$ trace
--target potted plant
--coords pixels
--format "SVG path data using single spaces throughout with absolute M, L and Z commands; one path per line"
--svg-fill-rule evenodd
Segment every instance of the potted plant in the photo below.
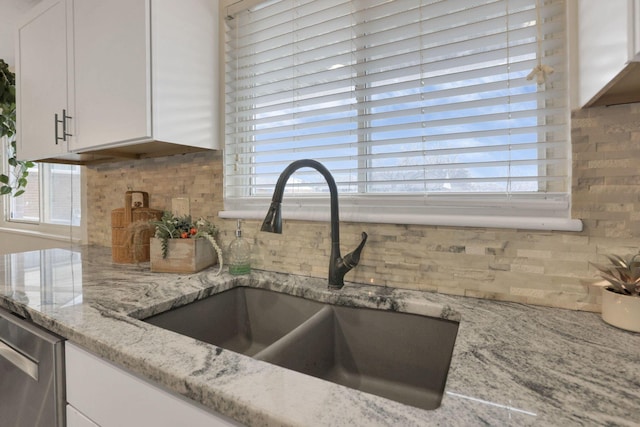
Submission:
M 604 321 L 614 326 L 631 331 L 640 332 L 640 254 L 622 256 L 614 255 L 606 255 L 611 264 L 605 265 L 592 263 L 599 271 L 600 276 L 606 280 L 598 284 L 604 287 L 602 294 L 602 317 Z
M 177 217 L 168 211 L 164 211 L 160 221 L 149 221 L 155 228 L 154 238 L 151 239 L 150 252 L 151 271 L 160 272 L 191 273 L 199 271 L 215 263 L 216 257 L 219 264 L 217 275 L 221 272 L 223 265 L 223 259 L 222 252 L 215 239 L 218 232 L 216 227 L 209 221 L 203 218 L 193 221 L 190 216 Z
M 15 138 L 16 124 L 15 75 L 4 60 L 0 59 L 0 141 L 3 137 L 7 137 L 9 143 L 7 147 L 6 158 L 7 164 L 12 168 L 8 174 L 0 174 L 0 195 L 11 194 L 15 197 L 19 196 L 24 193 L 27 182 L 27 178 L 29 174 L 28 169 L 33 167 L 35 163 L 28 161 L 18 161 L 16 157 L 17 151 Z M 3 169 L 0 166 L 0 173 Z

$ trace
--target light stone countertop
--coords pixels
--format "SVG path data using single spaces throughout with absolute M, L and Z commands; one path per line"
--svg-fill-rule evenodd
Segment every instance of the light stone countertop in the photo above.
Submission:
M 603 323 L 598 314 L 349 283 L 340 291 L 328 291 L 325 280 L 258 271 L 246 276 L 216 275 L 217 266 L 193 275 L 151 274 L 148 264 L 126 265 L 112 263 L 109 248 L 89 246 L 73 250 L 56 249 L 5 255 L 0 266 L 0 305 L 163 387 L 199 402 L 213 410 L 248 425 L 407 426 L 543 425 L 547 426 L 600 425 L 638 426 L 640 417 L 640 335 L 620 330 Z M 397 310 L 461 321 L 443 401 L 440 409 L 426 411 L 313 378 L 170 332 L 137 320 L 239 285 L 268 288 L 326 302 Z

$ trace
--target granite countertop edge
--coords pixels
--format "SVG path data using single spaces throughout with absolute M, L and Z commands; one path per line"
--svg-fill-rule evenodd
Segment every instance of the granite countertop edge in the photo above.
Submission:
M 328 290 L 323 279 L 254 270 L 249 276 L 216 275 L 217 266 L 193 275 L 157 274 L 148 271 L 148 264 L 126 265 L 112 264 L 105 249 L 84 247 L 78 250 L 82 255 L 83 302 L 75 304 L 31 306 L 22 302 L 13 295 L 0 292 L 0 305 L 62 336 L 105 359 L 117 364 L 173 392 L 193 400 L 214 411 L 247 425 L 479 425 L 637 425 L 640 421 L 640 412 L 632 402 L 640 400 L 640 353 L 640 335 L 616 329 L 604 323 L 597 314 L 377 286 L 347 283 L 341 291 Z M 237 286 L 248 286 L 269 289 L 330 303 L 402 311 L 461 322 L 441 408 L 426 411 L 304 375 L 200 342 L 138 320 Z

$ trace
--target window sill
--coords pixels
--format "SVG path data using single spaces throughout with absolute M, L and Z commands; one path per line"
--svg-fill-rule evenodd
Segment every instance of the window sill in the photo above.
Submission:
M 29 229 L 21 223 L 21 227 L 17 228 L 4 226 L 0 226 L 0 233 L 6 233 L 37 238 L 47 239 L 48 240 L 78 244 L 82 243 L 82 239 L 73 234 L 79 234 L 79 230 L 77 233 L 73 231 L 69 233 L 69 228 L 66 227 L 67 234 L 55 231 L 46 231 Z
M 583 230 L 582 220 L 548 217 L 543 217 L 467 215 L 444 215 L 392 214 L 383 214 L 367 212 L 341 212 L 340 217 L 341 221 L 347 222 L 423 225 L 455 227 L 496 228 L 507 229 L 535 230 L 554 231 L 569 231 L 578 232 Z M 283 209 L 283 220 L 320 221 L 330 221 L 329 212 L 296 212 L 286 213 Z M 242 219 L 263 220 L 266 213 L 266 208 L 263 213 L 252 210 L 227 210 L 219 212 L 219 217 L 231 219 Z
M 341 221 L 348 222 L 464 227 L 578 232 L 583 230 L 582 220 L 570 218 L 570 201 L 566 194 L 516 195 L 511 196 L 484 194 L 455 194 L 453 195 L 430 195 L 423 197 L 390 195 L 383 198 L 376 196 L 343 197 L 339 204 Z M 298 196 L 288 194 L 282 205 L 282 218 L 291 220 L 330 221 L 330 204 L 326 195 L 318 197 Z M 219 213 L 220 218 L 263 219 L 272 200 L 264 198 L 255 198 L 233 199 L 225 199 L 225 210 Z

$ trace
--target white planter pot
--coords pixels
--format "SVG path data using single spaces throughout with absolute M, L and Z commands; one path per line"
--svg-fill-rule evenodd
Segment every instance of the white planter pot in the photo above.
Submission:
M 615 293 L 603 287 L 602 296 L 602 317 L 604 321 L 619 328 L 635 332 L 640 332 L 640 297 L 630 296 Z

